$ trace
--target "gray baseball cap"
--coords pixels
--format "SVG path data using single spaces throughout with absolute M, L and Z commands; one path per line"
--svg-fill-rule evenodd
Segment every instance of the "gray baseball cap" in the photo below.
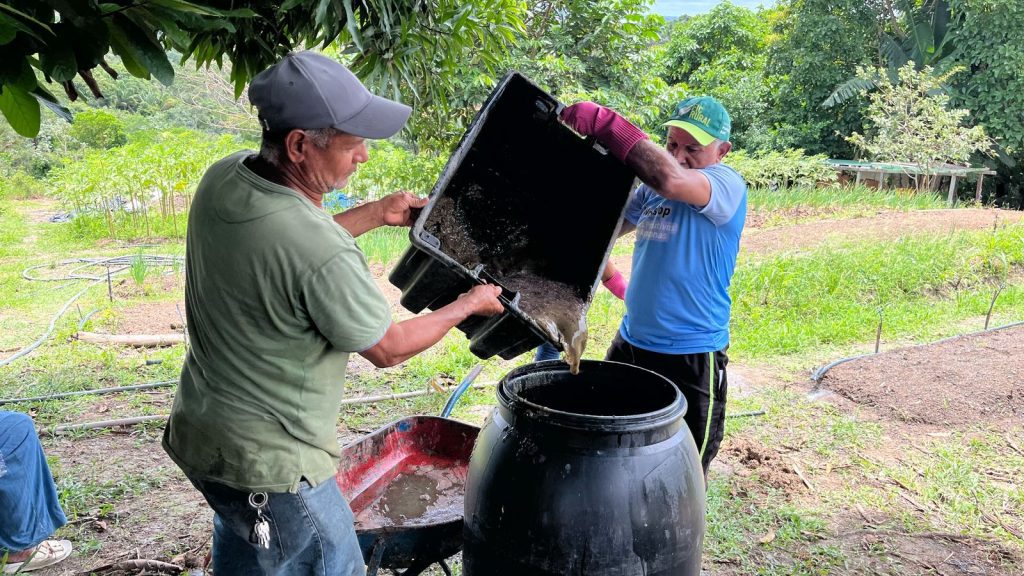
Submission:
M 335 60 L 314 52 L 303 51 L 290 54 L 281 61 L 260 73 L 252 81 L 248 90 L 249 101 L 258 109 L 260 122 L 266 131 L 279 131 L 297 129 L 317 129 L 331 127 L 356 136 L 373 139 L 387 138 L 394 135 L 403 127 L 411 112 L 411 108 L 403 104 L 373 95 L 352 72 Z

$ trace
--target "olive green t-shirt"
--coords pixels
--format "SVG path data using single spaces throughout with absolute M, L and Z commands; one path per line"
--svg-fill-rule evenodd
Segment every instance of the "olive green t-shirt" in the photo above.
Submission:
M 260 178 L 242 163 L 252 152 L 239 152 L 216 163 L 207 171 L 198 187 L 190 210 L 186 247 L 186 309 L 190 345 L 162 445 L 189 477 L 217 482 L 245 491 L 294 492 L 303 478 L 315 486 L 333 476 L 341 455 L 335 431 L 349 352 L 360 352 L 378 343 L 391 323 L 389 305 L 372 280 L 365 258 L 350 234 L 298 192 Z

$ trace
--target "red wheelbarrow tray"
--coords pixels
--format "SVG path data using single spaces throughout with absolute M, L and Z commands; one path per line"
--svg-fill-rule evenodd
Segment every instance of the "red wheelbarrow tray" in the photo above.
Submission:
M 371 565 L 401 568 L 440 561 L 458 552 L 462 548 L 463 498 L 469 461 L 479 428 L 447 418 L 431 416 L 412 416 L 389 424 L 343 448 L 336 479 L 357 520 L 356 529 L 364 556 Z M 458 501 L 438 513 L 429 510 L 421 517 L 407 517 L 398 522 L 375 522 L 380 516 L 371 514 L 367 523 L 358 521 L 388 490 L 398 477 L 414 475 L 424 468 L 443 471 L 455 486 L 449 490 Z

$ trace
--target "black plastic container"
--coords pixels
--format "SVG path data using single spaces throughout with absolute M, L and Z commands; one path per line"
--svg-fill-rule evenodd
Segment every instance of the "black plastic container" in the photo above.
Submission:
M 686 402 L 672 383 L 656 373 L 627 364 L 583 360 L 579 376 L 571 376 L 565 363 L 551 360 L 514 369 L 498 385 L 498 406 L 479 434 L 471 459 L 466 487 L 463 568 L 464 576 L 563 576 L 568 574 L 592 576 L 697 576 L 700 572 L 706 500 L 701 465 L 694 442 L 684 421 Z
M 598 147 L 574 133 L 557 119 L 563 105 L 518 73 L 509 73 L 492 93 L 448 162 L 425 207 L 410 231 L 411 245 L 388 279 L 403 292 L 401 304 L 413 313 L 445 306 L 474 285 L 486 282 L 501 284 L 505 312 L 492 318 L 472 318 L 458 327 L 470 338 L 470 350 L 481 359 L 497 355 L 509 360 L 547 340 L 558 344 L 550 326 L 540 324 L 527 310 L 530 296 L 513 288 L 512 276 L 528 275 L 564 284 L 586 311 L 613 243 L 635 179 L 633 171 Z

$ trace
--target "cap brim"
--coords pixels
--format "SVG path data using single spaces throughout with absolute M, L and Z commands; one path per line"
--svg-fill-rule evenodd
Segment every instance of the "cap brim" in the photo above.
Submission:
M 350 118 L 335 125 L 333 127 L 346 133 L 364 138 L 375 139 L 389 138 L 401 130 L 411 114 L 411 108 L 406 105 L 383 98 L 374 95 L 363 109 Z
M 706 146 L 714 142 L 716 138 L 694 124 L 679 120 L 670 120 L 663 125 L 680 128 L 686 131 L 698 141 L 702 146 Z

